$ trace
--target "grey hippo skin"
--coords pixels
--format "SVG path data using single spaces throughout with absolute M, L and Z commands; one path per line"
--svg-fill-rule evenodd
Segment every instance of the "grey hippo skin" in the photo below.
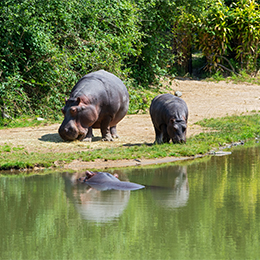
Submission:
M 86 177 L 82 177 L 78 179 L 79 182 L 84 183 L 98 190 L 136 190 L 144 188 L 145 186 L 138 184 L 130 182 L 120 181 L 118 178 L 117 174 L 115 175 L 111 175 L 110 173 L 104 172 L 96 172 L 86 171 L 85 173 Z
M 155 143 L 161 144 L 162 143 L 170 142 L 171 138 L 173 143 L 179 143 L 186 142 L 186 135 L 188 115 L 188 109 L 186 104 L 184 100 L 171 94 L 162 94 L 157 96 L 152 100 L 150 108 L 150 115 L 154 126 L 156 138 Z
M 99 70 L 88 74 L 81 78 L 73 88 L 71 92 L 70 96 L 62 110 L 64 115 L 64 119 L 59 129 L 59 134 L 64 141 L 72 141 L 77 139 L 81 141 L 86 137 L 86 141 L 91 141 L 93 136 L 92 132 L 92 128 L 101 128 L 102 140 L 107 141 L 113 141 L 113 138 L 117 138 L 116 125 L 125 116 L 128 110 L 129 102 L 129 94 L 124 84 L 119 78 L 112 74 L 103 70 Z

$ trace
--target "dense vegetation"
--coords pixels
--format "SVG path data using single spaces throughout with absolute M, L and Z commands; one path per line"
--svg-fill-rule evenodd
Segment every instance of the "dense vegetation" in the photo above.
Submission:
M 259 57 L 260 18 L 259 1 L 249 0 L 230 1 L 212 0 L 183 0 L 179 1 L 165 0 L 86 0 L 82 1 L 74 0 L 67 1 L 63 0 L 5 0 L 0 2 L 0 105 L 2 114 L 14 118 L 23 115 L 37 115 L 54 118 L 59 114 L 65 98 L 79 78 L 85 74 L 100 69 L 108 70 L 123 79 L 127 86 L 130 94 L 130 114 L 148 106 L 144 90 L 149 88 L 150 84 L 156 84 L 158 79 L 164 75 L 175 75 L 188 72 L 192 73 L 191 54 L 200 51 L 205 62 L 201 67 L 200 73 L 205 70 L 212 74 L 218 71 L 238 74 L 242 71 L 251 74 L 256 74 L 259 69 Z

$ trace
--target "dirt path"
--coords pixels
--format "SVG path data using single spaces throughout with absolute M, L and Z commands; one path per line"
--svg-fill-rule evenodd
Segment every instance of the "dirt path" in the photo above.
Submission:
M 63 142 L 57 132 L 60 124 L 56 124 L 44 127 L 20 128 L 0 130 L 0 145 L 8 144 L 15 147 L 19 146 L 24 147 L 29 152 L 47 152 L 84 151 L 92 148 L 115 147 L 128 144 L 129 145 L 148 143 L 153 143 L 155 138 L 153 127 L 148 113 L 144 115 L 128 115 L 119 123 L 117 128 L 120 138 L 113 142 L 101 142 L 100 130 L 94 130 L 94 138 L 92 143 L 75 141 L 76 142 Z M 172 86 L 172 93 L 177 90 L 182 92 L 182 97 L 186 102 L 189 108 L 188 137 L 204 130 L 193 124 L 204 118 L 212 118 L 244 113 L 260 110 L 260 88 L 258 85 L 240 84 L 236 84 L 221 82 L 217 83 L 200 81 L 186 80 L 176 80 Z M 176 158 L 165 158 L 160 161 L 150 160 L 134 161 L 112 161 L 106 162 L 99 160 L 90 163 L 82 162 L 74 162 L 64 167 L 76 169 L 81 168 L 101 168 L 127 166 L 141 164 L 159 163 L 171 160 L 176 160 Z

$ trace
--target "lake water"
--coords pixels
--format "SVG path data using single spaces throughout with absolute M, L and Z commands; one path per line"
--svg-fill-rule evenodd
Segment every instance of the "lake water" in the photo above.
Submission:
M 145 189 L 133 191 L 99 191 L 87 188 L 85 184 L 74 184 L 73 180 L 79 175 L 55 173 L 43 176 L 19 177 L 9 177 L 5 176 L 0 178 L 0 259 L 186 259 L 260 259 L 260 147 L 251 148 L 237 149 L 230 155 L 219 157 L 210 157 L 184 163 L 144 168 L 128 168 L 117 170 L 110 173 L 118 173 L 121 180 L 126 180 L 146 185 Z

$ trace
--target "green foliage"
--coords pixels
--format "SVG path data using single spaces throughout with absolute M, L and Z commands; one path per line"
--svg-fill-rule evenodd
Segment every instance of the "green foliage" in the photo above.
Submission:
M 0 30 L 0 106 L 2 114 L 9 115 L 12 119 L 27 115 L 38 115 L 45 118 L 53 118 L 57 119 L 66 96 L 68 96 L 74 84 L 84 75 L 92 71 L 103 69 L 110 71 L 126 82 L 130 93 L 130 113 L 134 113 L 140 110 L 147 110 L 149 102 L 143 91 L 151 85 L 158 84 L 162 76 L 168 75 L 175 75 L 181 71 L 189 71 L 192 51 L 201 50 L 207 61 L 207 69 L 213 74 L 218 70 L 236 74 L 242 70 L 248 73 L 257 73 L 260 64 L 259 59 L 260 16 L 258 2 L 253 0 L 248 1 L 240 0 L 232 4 L 227 1 L 227 6 L 222 0 L 184 0 L 180 1 L 138 0 L 81 1 L 36 0 L 21 1 L 17 0 L 5 0 L 0 2 L 0 20 L 2 21 Z
M 233 40 L 234 46 L 234 50 L 236 54 L 235 58 L 239 62 L 241 70 L 245 70 L 249 73 L 253 73 L 256 74 L 259 66 L 257 66 L 258 58 L 260 51 L 259 45 L 260 35 L 260 14 L 259 5 L 254 0 L 248 1 L 242 0 L 235 4 L 231 14 L 232 19 L 232 23 L 231 27 L 234 33 Z
M 197 31 L 198 35 L 197 40 L 198 38 L 198 47 L 204 54 L 208 61 L 207 69 L 211 71 L 215 71 L 218 66 L 221 66 L 220 62 L 228 47 L 229 39 L 232 34 L 231 29 L 227 27 L 228 23 L 229 13 L 228 14 L 229 9 L 223 4 L 221 0 L 219 0 L 206 11 L 198 20 L 198 29 Z
M 192 45 L 194 41 L 194 30 L 195 16 L 187 11 L 186 7 L 179 7 L 178 9 L 177 7 L 178 13 L 177 11 L 178 15 L 175 15 L 176 19 L 174 22 L 172 32 L 173 30 L 173 43 L 174 41 L 173 47 L 176 54 L 175 55 L 175 62 L 180 66 L 184 68 L 185 72 L 189 72 L 189 63 L 191 58 L 192 52 Z
M 1 83 L 0 90 L 2 107 L 8 115 L 15 117 L 19 115 L 37 114 L 47 118 L 58 113 L 64 102 L 64 96 L 68 94 L 73 86 L 80 77 L 93 70 L 104 69 L 116 74 L 123 79 L 127 77 L 129 72 L 129 59 L 138 55 L 142 46 L 140 39 L 142 34 L 139 30 L 139 22 L 136 5 L 130 1 L 94 1 L 90 0 L 83 2 L 73 1 L 41 0 L 37 1 L 33 0 L 23 1 L 11 0 L 0 2 L 0 19 L 4 22 L 0 29 L 0 36 L 4 40 L 0 42 L 0 65 Z
M 131 114 L 136 114 L 140 112 L 143 113 L 147 113 L 149 110 L 150 105 L 153 98 L 162 92 L 157 89 L 152 89 L 148 90 L 143 88 L 140 86 L 137 88 L 133 88 L 129 89 L 129 95 L 130 101 L 128 113 Z
M 172 42 L 171 28 L 174 16 L 174 12 L 176 5 L 175 1 L 168 0 L 164 1 L 152 0 L 135 0 L 140 10 L 139 15 L 142 22 L 141 26 L 141 30 L 144 34 L 142 38 L 143 46 L 141 50 L 141 53 L 138 58 L 134 63 L 133 72 L 131 75 L 134 77 L 138 84 L 146 86 L 154 82 L 158 83 L 159 77 L 167 73 L 167 66 L 173 63 Z

